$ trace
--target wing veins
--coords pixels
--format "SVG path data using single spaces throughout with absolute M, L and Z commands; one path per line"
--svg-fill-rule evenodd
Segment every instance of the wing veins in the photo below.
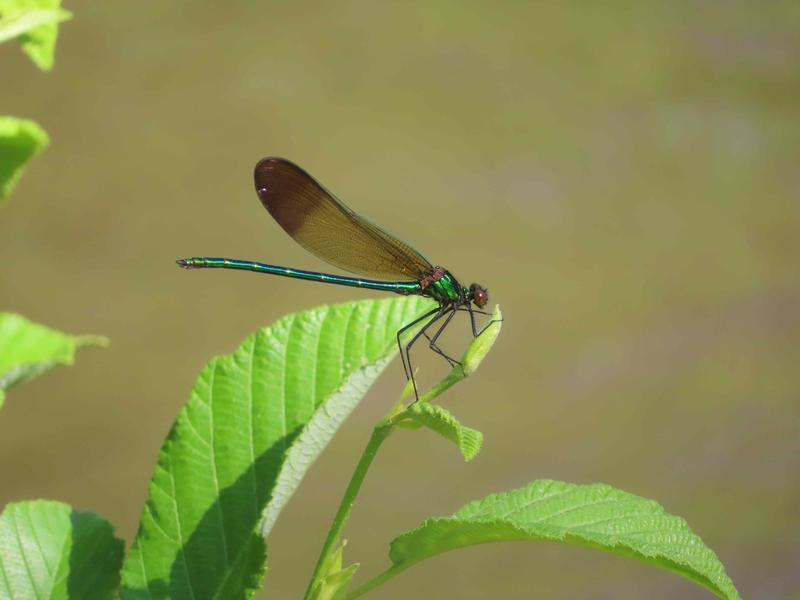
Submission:
M 433 267 L 428 261 L 411 247 L 362 217 L 339 200 L 301 168 L 284 159 L 268 158 L 259 162 L 255 170 L 256 190 L 263 205 L 278 223 L 296 242 L 321 259 L 343 270 L 380 279 L 416 279 Z

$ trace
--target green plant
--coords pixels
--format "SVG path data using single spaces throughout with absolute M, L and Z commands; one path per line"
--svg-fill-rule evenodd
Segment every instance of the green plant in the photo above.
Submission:
M 15 385 L 40 374 L 59 364 L 72 365 L 76 348 L 89 345 L 106 345 L 108 340 L 99 336 L 72 336 L 32 323 L 20 315 L 0 312 L 0 407 L 5 399 L 5 390 Z M 59 23 L 71 18 L 70 12 L 60 8 L 60 0 L 0 0 L 0 43 L 17 38 L 24 51 L 41 70 L 52 69 Z M 0 116 L 0 203 L 7 199 L 23 172 L 28 162 L 48 145 L 49 139 L 45 131 L 34 121 L 10 116 Z
M 408 297 L 322 307 L 290 315 L 248 337 L 233 354 L 213 358 L 203 370 L 161 449 L 136 538 L 126 558 L 110 524 L 95 514 L 75 511 L 69 505 L 48 501 L 26 501 L 7 505 L 0 516 L 0 598 L 245 598 L 251 597 L 261 586 L 266 567 L 268 534 L 308 469 L 395 354 L 395 330 L 429 308 L 428 299 Z M 467 462 L 481 450 L 482 433 L 462 425 L 451 412 L 432 401 L 476 370 L 501 332 L 499 308 L 492 326 L 470 345 L 458 366 L 414 403 L 407 405 L 408 387 L 386 416 L 376 424 L 335 515 L 304 597 L 310 600 L 358 598 L 420 561 L 437 554 L 473 544 L 512 540 L 543 540 L 581 545 L 629 556 L 682 575 L 725 599 L 739 596 L 714 553 L 703 544 L 682 519 L 667 514 L 658 504 L 602 484 L 582 485 L 546 480 L 471 502 L 452 515 L 431 518 L 391 541 L 388 568 L 358 585 L 351 584 L 359 564 L 345 564 L 343 531 L 357 494 L 380 447 L 393 433 L 428 428 L 454 443 Z M 7 389 L 58 364 L 71 364 L 78 347 L 106 343 L 103 337 L 66 335 L 30 322 L 15 313 L 0 313 L 0 405 Z M 0 42 L 19 38 L 24 50 L 41 69 L 51 68 L 58 23 L 70 17 L 57 0 L 0 0 Z M 3 116 L 0 120 L 0 202 L 8 196 L 27 162 L 47 145 L 47 134 L 34 122 Z
M 76 511 L 64 503 L 48 501 L 22 501 L 5 506 L 0 517 L 0 598 L 98 598 L 110 596 L 119 584 L 118 568 L 96 568 L 103 564 L 117 565 L 121 564 L 124 547 L 122 541 L 114 538 L 111 526 L 96 514 Z M 34 323 L 15 313 L 0 312 L 0 407 L 4 402 L 7 390 L 58 365 L 72 365 L 77 348 L 93 345 L 105 345 L 108 340 L 99 336 L 71 336 Z M 58 23 L 71 17 L 70 13 L 60 8 L 60 0 L 0 0 L 0 42 L 18 39 L 26 53 L 40 69 L 52 69 Z M 0 203 L 7 199 L 29 160 L 46 147 L 49 140 L 43 129 L 33 121 L 0 115 Z
M 19 315 L 0 312 L 0 407 L 5 399 L 5 390 L 15 385 L 40 374 L 59 364 L 72 365 L 76 348 L 89 345 L 106 345 L 108 340 L 99 336 L 70 336 L 31 322 Z M 0 0 L 0 43 L 17 38 L 24 51 L 39 68 L 48 70 L 52 69 L 59 22 L 71 19 L 71 14 L 60 7 L 60 0 Z M 34 121 L 8 116 L 0 116 L 0 203 L 7 199 L 23 172 L 28 162 L 48 145 L 49 139 L 45 131 Z
M 266 537 L 312 463 L 396 352 L 395 330 L 428 307 L 428 300 L 413 297 L 357 302 L 313 309 L 286 317 L 248 337 L 232 354 L 213 358 L 202 371 L 161 450 L 136 538 L 122 567 L 122 598 L 251 597 L 261 586 L 266 564 Z M 350 586 L 358 564 L 345 565 L 342 532 L 356 496 L 379 447 L 395 432 L 426 427 L 453 441 L 467 461 L 480 451 L 482 434 L 461 424 L 447 409 L 431 402 L 476 369 L 501 331 L 499 321 L 471 344 L 463 358 L 464 370 L 459 367 L 408 407 L 400 400 L 374 429 L 337 512 L 306 593 L 308 599 L 357 598 L 427 557 L 468 545 L 505 540 L 542 540 L 576 544 L 629 556 L 675 572 L 703 586 L 722 599 L 739 597 L 713 552 L 707 548 L 682 519 L 667 514 L 658 504 L 601 484 L 581 485 L 542 480 L 468 504 L 449 517 L 432 518 L 391 541 L 389 569 L 357 586 Z M 37 520 L 42 523 L 51 509 L 61 515 L 60 530 L 82 524 L 77 512 L 68 524 L 63 515 L 69 507 L 33 504 L 8 506 L 0 522 L 0 571 L 8 574 L 0 582 L 0 596 L 25 597 L 21 590 L 38 589 L 42 581 L 82 581 L 70 568 L 91 559 L 95 577 L 107 583 L 95 597 L 113 595 L 122 556 L 108 526 L 94 528 L 110 551 L 101 557 L 75 556 L 82 546 L 73 542 L 69 560 L 60 556 L 61 571 L 46 570 L 48 554 L 56 555 L 66 533 L 31 542 Z M 26 510 L 28 530 L 17 526 Z M 25 563 L 42 568 L 18 568 Z
M 60 7 L 60 0 L 0 0 L 0 43 L 14 39 L 18 39 L 23 50 L 40 69 L 47 71 L 53 68 L 54 52 L 58 31 L 58 23 L 70 19 L 72 14 Z M 22 173 L 27 162 L 47 146 L 49 139 L 44 130 L 33 121 L 9 116 L 0 116 L 0 203 L 7 198 Z
M 34 63 L 41 69 L 47 71 L 53 68 L 54 61 L 54 53 L 58 30 L 58 24 L 71 19 L 72 13 L 60 7 L 61 0 L 0 0 L 0 42 L 18 38 L 23 50 Z
M 74 361 L 74 356 L 78 348 L 88 346 L 107 345 L 107 339 L 100 336 L 74 336 L 62 333 L 31 322 L 17 314 L 0 312 L 0 387 L 0 407 L 5 399 L 5 390 L 43 373 L 57 365 L 71 365 Z

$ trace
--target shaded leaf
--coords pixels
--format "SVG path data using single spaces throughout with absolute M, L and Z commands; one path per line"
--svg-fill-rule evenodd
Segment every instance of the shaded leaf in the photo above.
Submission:
M 4 391 L 15 385 L 38 375 L 58 365 L 73 365 L 75 352 L 80 347 L 94 345 L 106 345 L 108 340 L 99 336 L 76 336 L 65 334 L 31 322 L 19 315 L 12 313 L 0 313 L 0 406 L 4 399 Z
M 10 117 L 0 116 L 0 203 L 7 198 L 21 175 L 27 162 L 34 156 L 46 147 L 49 142 L 47 134 L 33 121 Z
M 427 299 L 408 297 L 322 307 L 288 316 L 248 337 L 233 354 L 215 358 L 203 370 L 161 451 L 137 537 L 123 568 L 124 598 L 189 597 L 242 598 L 251 596 L 260 584 L 263 568 L 264 543 L 258 527 L 263 513 L 265 535 L 311 463 L 395 353 L 397 329 L 431 306 Z
M 410 424 L 429 428 L 456 444 L 466 461 L 469 461 L 477 455 L 481 448 L 483 439 L 481 432 L 464 426 L 448 411 L 439 405 L 431 404 L 427 402 L 417 402 L 408 407 L 404 415 L 410 421 L 403 420 L 397 424 L 402 427 L 406 427 Z
M 514 491 L 492 495 L 467 505 L 450 517 L 428 519 L 417 528 L 398 537 L 391 543 L 390 556 L 397 569 L 402 569 L 431 556 L 461 547 L 489 542 L 519 540 L 546 540 L 583 545 L 635 558 L 674 572 L 705 587 L 721 598 L 738 599 L 739 595 L 715 554 L 690 529 L 683 519 L 669 514 L 657 503 L 613 488 L 605 484 L 579 485 L 541 479 Z
M 6 506 L 0 518 L 0 598 L 32 598 L 53 600 L 70 598 L 93 599 L 112 598 L 118 586 L 124 548 L 122 540 L 116 539 L 110 524 L 96 514 L 76 511 L 66 504 L 42 500 L 13 503 Z

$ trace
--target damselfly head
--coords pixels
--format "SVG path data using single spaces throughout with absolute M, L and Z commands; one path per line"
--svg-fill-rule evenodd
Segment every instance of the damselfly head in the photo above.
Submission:
M 488 294 L 488 290 L 476 283 L 471 284 L 469 289 L 470 293 L 470 297 L 473 303 L 479 308 L 483 308 L 487 304 L 489 299 Z

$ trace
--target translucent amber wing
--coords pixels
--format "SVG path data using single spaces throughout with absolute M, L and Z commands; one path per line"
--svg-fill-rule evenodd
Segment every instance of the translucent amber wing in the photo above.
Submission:
M 305 249 L 330 264 L 349 272 L 370 278 L 392 280 L 415 280 L 432 268 L 431 264 L 411 247 L 359 216 L 336 198 L 300 167 L 287 160 L 279 158 L 265 158 L 257 164 L 254 175 L 256 191 L 263 205 L 282 228 Z

